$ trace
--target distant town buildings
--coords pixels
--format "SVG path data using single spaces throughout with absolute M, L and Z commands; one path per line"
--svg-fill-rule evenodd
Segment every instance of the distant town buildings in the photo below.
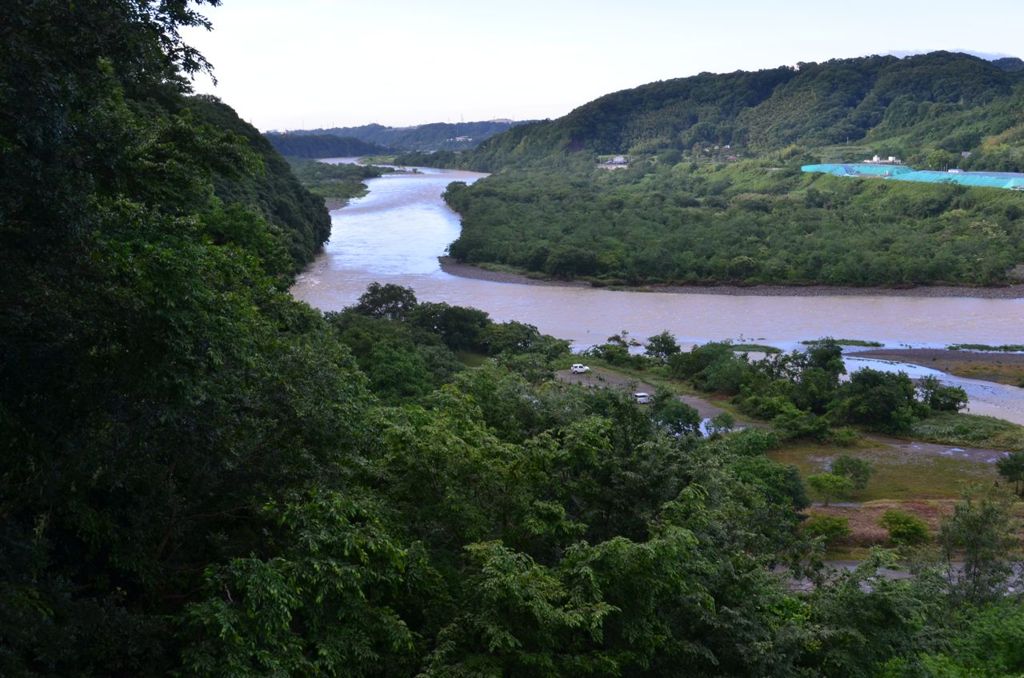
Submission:
M 883 158 L 878 155 L 874 155 L 872 158 L 864 161 L 866 163 L 872 164 L 895 165 L 902 165 L 903 161 L 894 156 L 888 156 L 888 158 Z
M 626 156 L 618 155 L 598 165 L 598 167 L 606 169 L 621 169 L 628 168 L 629 164 L 629 160 Z

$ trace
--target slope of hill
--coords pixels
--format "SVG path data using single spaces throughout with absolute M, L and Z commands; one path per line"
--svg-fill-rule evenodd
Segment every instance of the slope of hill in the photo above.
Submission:
M 997 64 L 965 54 L 939 52 L 904 58 L 880 56 L 812 63 L 750 73 L 708 74 L 654 83 L 601 97 L 556 120 L 520 127 L 486 141 L 464 161 L 478 168 L 492 170 L 511 164 L 551 161 L 567 154 L 640 154 L 674 150 L 685 152 L 701 146 L 727 146 L 756 155 L 792 144 L 809 147 L 866 142 L 889 154 L 925 157 L 930 152 L 993 151 L 981 141 L 1024 125 L 1024 76 L 1011 59 Z
M 352 127 L 290 131 L 288 136 L 293 137 L 309 135 L 323 136 L 350 137 L 369 143 L 399 151 L 414 151 L 465 150 L 474 148 L 486 139 L 515 127 L 524 123 L 508 120 L 449 123 L 431 123 L 407 127 L 389 127 L 377 124 Z
M 384 147 L 350 136 L 338 136 L 327 134 L 278 133 L 271 132 L 264 135 L 269 142 L 281 155 L 289 157 L 311 158 L 346 157 L 378 154 L 388 151 Z
M 947 284 L 998 285 L 1015 281 L 1024 256 L 1024 195 L 999 195 L 946 186 L 902 186 L 859 180 L 844 183 L 800 175 L 800 164 L 820 158 L 858 161 L 873 154 L 899 156 L 922 168 L 1024 172 L 1024 74 L 1012 72 L 1013 63 L 994 64 L 969 55 L 941 52 L 904 58 L 877 56 L 747 73 L 709 74 L 652 84 L 602 97 L 559 119 L 515 128 L 460 156 L 436 156 L 436 160 L 498 173 L 469 187 L 453 186 L 447 200 L 463 217 L 463 232 L 450 248 L 451 255 L 462 262 L 503 265 L 560 278 L 587 278 L 599 284 L 821 284 L 858 286 Z M 629 161 L 599 168 L 601 154 L 624 154 Z

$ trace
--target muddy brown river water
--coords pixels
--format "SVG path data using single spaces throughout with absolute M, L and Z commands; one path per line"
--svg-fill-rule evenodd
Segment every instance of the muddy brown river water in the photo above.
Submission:
M 332 235 L 323 252 L 297 280 L 292 290 L 294 297 L 322 310 L 338 310 L 354 303 L 372 281 L 410 286 L 419 299 L 482 308 L 498 321 L 516 320 L 533 324 L 545 333 L 571 340 L 575 348 L 585 348 L 623 330 L 642 340 L 667 328 L 684 344 L 726 339 L 772 344 L 785 349 L 797 346 L 799 341 L 827 336 L 882 341 L 888 346 L 941 347 L 954 343 L 1009 344 L 1024 341 L 1024 299 L 989 299 L 962 297 L 866 296 L 771 296 L 617 291 L 580 287 L 529 285 L 456 277 L 442 271 L 437 259 L 460 233 L 459 217 L 440 198 L 445 188 L 452 181 L 472 182 L 486 175 L 469 172 L 420 168 L 419 173 L 396 173 L 368 181 L 369 194 L 332 213 Z M 967 387 L 973 412 L 998 416 L 1024 423 L 1024 389 L 945 377 L 946 381 Z

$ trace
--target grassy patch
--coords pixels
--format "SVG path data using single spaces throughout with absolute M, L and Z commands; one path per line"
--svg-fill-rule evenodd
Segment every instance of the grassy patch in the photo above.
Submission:
M 841 345 L 849 346 L 868 347 L 884 347 L 883 343 L 871 340 L 849 339 L 834 339 L 835 342 Z M 824 340 L 818 339 L 816 340 L 805 340 L 800 342 L 801 344 L 809 346 L 821 343 Z
M 396 156 L 394 155 L 373 155 L 371 156 L 364 156 L 359 159 L 364 165 L 390 165 L 394 164 Z
M 483 365 L 489 357 L 484 354 L 466 351 L 459 351 L 455 353 L 456 357 L 460 362 L 469 367 L 477 367 Z
M 916 454 L 888 446 L 863 440 L 856 448 L 845 448 L 816 444 L 791 445 L 769 453 L 769 457 L 781 463 L 795 466 L 803 477 L 824 472 L 832 460 L 844 453 L 871 462 L 874 472 L 865 490 L 853 493 L 841 501 L 858 502 L 956 499 L 967 485 L 978 482 L 990 484 L 998 478 L 994 466 L 983 462 L 926 454 Z M 810 492 L 813 499 L 821 500 Z
M 975 415 L 947 413 L 935 415 L 914 424 L 911 433 L 911 437 L 925 441 L 971 447 L 1004 450 L 1024 450 L 1024 427 L 993 417 Z
M 809 515 L 824 515 L 845 518 L 849 521 L 850 535 L 836 544 L 828 554 L 830 558 L 860 560 L 852 554 L 860 553 L 863 557 L 863 550 L 872 546 L 890 546 L 888 531 L 880 525 L 879 521 L 886 511 L 894 509 L 909 513 L 924 521 L 932 535 L 936 534 L 943 519 L 952 513 L 955 502 L 952 498 L 942 500 L 908 500 L 904 501 L 882 500 L 869 502 L 857 507 L 832 506 L 828 507 L 815 507 L 809 510 Z
M 768 354 L 773 354 L 782 353 L 781 349 L 772 346 L 749 343 L 742 343 L 740 344 L 732 344 L 731 348 L 737 352 L 760 352 Z
M 960 364 L 952 363 L 945 371 L 958 376 L 967 378 L 990 381 L 1024 388 L 1024 365 L 1019 365 L 972 363 Z
M 1024 352 L 1024 344 L 1012 344 L 995 346 L 982 344 L 971 344 L 955 344 L 948 346 L 948 350 L 958 351 L 962 350 L 996 352 Z

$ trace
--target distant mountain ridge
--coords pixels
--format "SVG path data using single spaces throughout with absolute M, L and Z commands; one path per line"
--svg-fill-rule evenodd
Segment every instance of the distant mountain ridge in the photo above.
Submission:
M 378 154 L 389 151 L 385 148 L 354 137 L 342 137 L 324 134 L 277 133 L 271 132 L 263 134 L 273 147 L 282 155 L 288 157 L 310 158 L 347 157 Z
M 922 157 L 936 151 L 960 157 L 963 153 L 997 155 L 989 169 L 1017 169 L 1024 159 L 1024 61 L 1006 57 L 992 62 L 963 53 L 935 52 L 911 57 L 877 56 L 837 60 L 749 72 L 701 75 L 652 83 L 599 97 L 558 119 L 519 126 L 484 142 L 462 160 L 465 164 L 487 170 L 574 154 L 651 154 L 672 150 L 685 152 L 701 146 L 737 147 L 754 154 L 795 145 L 809 148 L 865 142 L 893 155 Z
M 438 122 L 406 127 L 390 127 L 378 124 L 371 124 L 354 127 L 341 127 L 306 130 L 292 130 L 285 134 L 290 137 L 313 135 L 320 136 L 347 137 L 397 151 L 417 151 L 424 152 L 444 150 L 463 150 L 475 148 L 481 142 L 493 136 L 525 123 L 506 119 L 452 123 Z

